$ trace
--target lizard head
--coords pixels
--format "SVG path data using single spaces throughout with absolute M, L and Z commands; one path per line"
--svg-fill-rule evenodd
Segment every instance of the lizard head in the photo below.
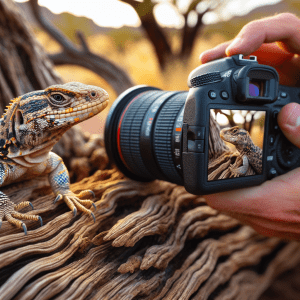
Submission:
M 54 144 L 61 136 L 64 132 L 74 125 L 87 119 L 101 112 L 108 105 L 108 95 L 106 91 L 101 88 L 76 82 L 72 82 L 64 84 L 54 85 L 43 90 L 31 92 L 14 99 L 1 120 L 3 128 L 2 135 L 9 145 L 13 143 L 12 147 L 17 149 L 38 146 L 46 144 L 50 141 Z
M 225 141 L 233 144 L 236 146 L 246 146 L 248 143 L 249 137 L 249 133 L 245 130 L 236 126 L 229 128 L 225 128 L 220 131 L 220 137 Z

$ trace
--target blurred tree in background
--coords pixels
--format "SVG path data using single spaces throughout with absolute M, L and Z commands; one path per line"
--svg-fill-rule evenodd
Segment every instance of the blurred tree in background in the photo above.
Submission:
M 279 1 L 278 3 L 270 5 L 264 5 L 262 0 L 261 5 L 249 12 L 241 11 L 240 16 L 234 16 L 230 8 L 237 4 L 243 7 L 243 2 L 239 3 L 232 0 L 188 0 L 184 1 L 176 0 L 145 0 L 141 1 L 133 0 L 119 0 L 128 4 L 134 8 L 140 19 L 142 28 L 147 34 L 147 38 L 152 44 L 159 62 L 160 67 L 163 71 L 168 63 L 172 63 L 176 59 L 180 59 L 184 64 L 188 61 L 194 48 L 195 42 L 198 37 L 210 36 L 219 32 L 224 38 L 229 39 L 233 38 L 245 24 L 252 20 L 284 12 L 291 12 L 296 14 L 300 12 L 300 2 L 295 0 Z M 177 28 L 165 28 L 157 21 L 156 14 L 157 9 L 161 4 L 166 5 L 176 13 L 181 19 L 182 25 Z M 180 38 L 180 46 L 178 50 L 172 49 L 170 38 L 170 32 L 175 31 Z M 206 26 L 204 19 L 208 14 L 214 15 L 216 22 Z
M 161 69 L 165 69 L 167 63 L 177 58 L 181 59 L 183 61 L 187 60 L 190 56 L 197 36 L 203 27 L 204 27 L 203 18 L 205 14 L 223 6 L 231 0 L 215 0 L 211 1 L 195 0 L 185 1 L 185 5 L 180 5 L 179 1 L 174 0 L 169 3 L 176 13 L 182 16 L 183 26 L 180 30 L 181 32 L 181 46 L 179 52 L 174 52 L 167 37 L 167 35 L 164 30 L 155 17 L 155 10 L 157 6 L 164 1 L 145 0 L 141 2 L 134 0 L 120 0 L 120 1 L 128 4 L 134 8 L 138 15 L 141 21 L 141 25 L 147 34 L 148 38 L 154 47 Z

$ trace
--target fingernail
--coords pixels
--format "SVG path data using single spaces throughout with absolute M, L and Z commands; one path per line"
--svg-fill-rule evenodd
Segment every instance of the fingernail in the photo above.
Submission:
M 295 104 L 290 113 L 286 121 L 287 124 L 291 126 L 296 127 L 300 125 L 300 105 L 295 103 Z
M 241 43 L 242 45 L 242 38 L 238 37 L 236 37 L 230 45 L 226 48 L 225 52 L 227 56 L 230 56 L 231 54 L 231 50 L 238 47 Z
M 199 59 L 202 64 L 203 64 L 203 63 L 202 59 L 205 52 L 204 52 L 200 54 Z

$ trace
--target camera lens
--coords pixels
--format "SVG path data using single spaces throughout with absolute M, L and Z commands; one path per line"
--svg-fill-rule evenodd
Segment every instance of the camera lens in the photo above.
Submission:
M 169 92 L 146 86 L 137 86 L 126 91 L 118 97 L 112 106 L 108 115 L 105 127 L 105 144 L 106 150 L 111 160 L 115 162 L 120 171 L 130 178 L 141 181 L 148 181 L 160 179 L 183 185 L 183 180 L 181 172 L 181 132 L 183 117 L 184 106 L 187 95 L 187 92 Z

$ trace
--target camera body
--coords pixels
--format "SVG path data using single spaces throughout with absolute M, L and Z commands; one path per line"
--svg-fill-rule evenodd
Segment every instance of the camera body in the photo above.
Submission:
M 284 137 L 277 124 L 277 115 L 282 107 L 291 102 L 299 102 L 300 89 L 279 85 L 279 76 L 274 68 L 258 64 L 256 57 L 252 56 L 248 59 L 244 59 L 242 55 L 236 55 L 231 57 L 217 60 L 199 67 L 190 73 L 188 80 L 188 84 L 190 88 L 185 105 L 182 130 L 182 164 L 184 184 L 187 191 L 194 194 L 209 194 L 249 186 L 258 185 L 267 180 L 300 166 L 300 151 Z M 212 111 L 224 111 L 224 110 L 256 113 L 260 115 L 260 134 L 261 145 L 259 149 L 255 147 L 249 151 L 244 151 L 243 154 L 249 157 L 253 156 L 252 160 L 260 160 L 260 167 L 255 174 L 224 179 L 208 180 L 209 150 L 209 136 L 211 128 L 210 120 Z M 250 152 L 261 152 L 260 155 Z
M 116 99 L 109 112 L 105 127 L 105 145 L 108 156 L 126 176 L 135 180 L 148 181 L 159 179 L 176 183 L 184 186 L 188 192 L 198 195 L 202 195 L 256 185 L 300 166 L 300 150 L 287 140 L 282 133 L 277 123 L 277 115 L 282 107 L 291 102 L 300 103 L 300 88 L 279 85 L 279 75 L 273 67 L 259 64 L 254 56 L 245 60 L 241 54 L 209 62 L 200 66 L 190 73 L 188 80 L 189 92 L 168 92 L 146 86 L 138 86 L 127 90 Z

